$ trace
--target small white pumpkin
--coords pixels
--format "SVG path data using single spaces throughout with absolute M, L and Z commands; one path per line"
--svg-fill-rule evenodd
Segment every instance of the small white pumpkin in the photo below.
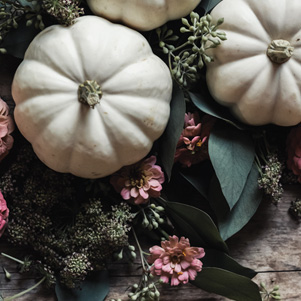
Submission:
M 201 0 L 128 0 L 124 1 L 116 0 L 87 0 L 88 5 L 94 14 L 107 18 L 113 21 L 120 21 L 129 26 L 142 31 L 151 30 L 164 24 L 168 21 L 178 19 L 187 15 L 194 9 L 195 9 Z
M 253 125 L 262 125 L 272 123 L 282 126 L 289 126 L 301 123 L 301 38 L 300 15 L 301 4 L 299 0 L 223 0 L 212 10 L 212 16 L 215 21 L 224 16 L 224 22 L 219 28 L 227 34 L 227 40 L 211 52 L 214 58 L 214 62 L 207 65 L 207 83 L 212 96 L 220 103 L 230 107 L 238 118 L 244 122 Z
M 48 166 L 56 171 L 69 173 L 86 178 L 98 178 L 111 174 L 122 167 L 136 162 L 143 158 L 150 150 L 154 141 L 163 133 L 169 118 L 172 82 L 169 70 L 163 61 L 154 55 L 146 39 L 138 32 L 121 25 L 117 25 L 96 16 L 85 16 L 76 20 L 75 24 L 70 27 L 55 25 L 48 28 L 37 35 L 27 50 L 23 61 L 18 68 L 15 74 L 12 87 L 12 94 L 16 104 L 15 113 L 16 124 L 25 138 L 30 141 L 36 154 Z

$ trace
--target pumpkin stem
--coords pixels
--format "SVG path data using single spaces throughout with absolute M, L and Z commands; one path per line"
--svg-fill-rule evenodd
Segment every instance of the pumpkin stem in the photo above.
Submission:
M 292 47 L 288 41 L 280 39 L 276 40 L 273 40 L 268 47 L 267 52 L 267 54 L 271 61 L 278 64 L 281 64 L 289 60 L 290 58 L 293 54 L 294 47 Z
M 100 87 L 96 81 L 94 80 L 86 80 L 84 83 L 79 85 L 78 92 L 78 100 L 83 103 L 88 105 L 93 109 L 96 104 L 100 103 L 100 100 L 102 96 L 102 92 Z

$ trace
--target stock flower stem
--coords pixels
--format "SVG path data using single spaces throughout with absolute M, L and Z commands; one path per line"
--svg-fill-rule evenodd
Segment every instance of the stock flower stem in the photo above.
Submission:
M 143 271 L 147 271 L 148 269 L 145 265 L 145 259 L 143 255 L 143 250 L 142 250 L 138 239 L 135 231 L 134 228 L 132 228 L 133 234 L 139 251 L 139 254 L 143 270 Z
M 165 239 L 166 238 L 168 240 L 170 236 L 168 233 L 159 227 L 158 229 Z
M 23 265 L 24 263 L 24 261 L 22 261 L 16 258 L 4 253 L 1 253 L 1 255 L 10 259 Z
M 31 287 L 13 296 L 4 298 L 4 300 L 2 301 L 8 301 L 13 300 L 29 292 L 37 287 L 42 283 L 45 281 L 46 277 L 45 275 L 40 281 Z

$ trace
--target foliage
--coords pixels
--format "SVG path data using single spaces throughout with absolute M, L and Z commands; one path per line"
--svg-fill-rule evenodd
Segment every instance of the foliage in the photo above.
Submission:
M 10 222 L 6 235 L 13 244 L 31 246 L 36 257 L 31 264 L 52 284 L 56 283 L 56 293 L 59 300 L 81 300 L 89 296 L 89 300 L 104 298 L 108 291 L 108 276 L 103 267 L 113 258 L 134 260 L 138 254 L 141 262 L 142 272 L 140 281 L 132 286 L 129 296 L 130 300 L 159 299 L 159 281 L 150 274 L 151 266 L 139 242 L 139 234 L 148 235 L 157 241 L 167 239 L 173 234 L 187 237 L 193 245 L 204 248 L 206 255 L 202 260 L 204 269 L 192 283 L 202 289 L 236 300 L 261 300 L 258 287 L 251 279 L 257 274 L 254 270 L 242 266 L 231 257 L 225 241 L 246 225 L 258 208 L 263 196 L 268 196 L 276 204 L 281 198 L 282 188 L 280 180 L 283 167 L 280 154 L 270 147 L 269 143 L 261 137 L 266 131 L 277 132 L 266 127 L 251 127 L 236 120 L 228 109 L 216 103 L 210 94 L 205 81 L 205 66 L 214 59 L 206 53 L 207 49 L 216 47 L 227 37 L 217 29 L 223 20 L 213 24 L 209 12 L 222 0 L 202 0 L 196 12 L 192 12 L 187 18 L 168 23 L 152 32 L 144 33 L 150 41 L 150 36 L 157 35 L 162 57 L 169 66 L 174 82 L 170 118 L 164 134 L 156 141 L 149 155 L 156 155 L 167 177 L 161 198 L 152 198 L 145 203 L 135 207 L 126 204 L 111 188 L 108 179 L 84 180 L 65 174 L 58 174 L 45 167 L 35 156 L 28 144 L 21 145 L 17 156 L 1 178 L 0 188 L 11 208 Z M 38 32 L 51 24 L 71 25 L 76 17 L 84 13 L 81 1 L 62 0 L 18 1 L 0 1 L 1 12 L 0 17 L 1 50 L 22 58 L 29 43 Z M 174 163 L 176 147 L 183 128 L 185 112 L 196 111 L 203 116 L 209 115 L 216 120 L 208 138 L 208 148 L 209 158 L 188 168 Z M 290 212 L 300 219 L 300 199 L 292 204 Z M 130 232 L 134 237 L 136 248 L 129 244 Z M 272 291 L 274 296 L 278 297 L 277 289 Z M 176 29 L 180 35 L 175 35 Z
M 29 44 L 39 31 L 43 30 L 49 22 L 51 18 L 50 24 L 61 24 L 68 26 L 72 24 L 76 18 L 83 14 L 84 10 L 80 5 L 81 0 L 77 0 L 73 1 L 69 0 L 15 0 L 0 0 L 0 53 L 8 53 L 22 59 Z
M 260 293 L 262 297 L 262 300 L 264 301 L 281 300 L 281 298 L 279 290 L 279 286 L 277 285 L 275 285 L 270 291 L 262 281 L 260 284 Z
M 182 44 L 174 46 L 173 44 L 168 44 L 171 42 L 177 41 L 178 37 L 173 34 L 173 30 L 168 30 L 166 25 L 156 30 L 159 41 L 159 45 L 162 49 L 163 53 L 168 54 L 168 64 L 174 79 L 179 85 L 185 88 L 189 88 L 191 85 L 199 80 L 199 70 L 203 68 L 205 64 L 210 63 L 214 58 L 206 53 L 208 49 L 217 47 L 222 41 L 226 40 L 225 33 L 217 30 L 219 26 L 223 23 L 223 19 L 218 20 L 216 24 L 212 24 L 212 17 L 208 14 L 205 16 L 201 17 L 195 12 L 191 12 L 190 19 L 182 18 L 182 24 L 185 25 L 180 28 L 182 38 L 185 33 L 186 40 Z
M 166 128 L 163 134 L 160 138 L 158 142 L 158 156 L 166 174 L 169 180 L 170 179 L 173 165 L 174 161 L 174 157 L 176 148 L 183 126 L 184 120 L 184 116 L 186 108 L 185 97 L 183 92 L 176 83 L 173 89 L 173 93 L 172 100 L 170 105 L 171 109 L 170 117 Z
M 202 272 L 198 276 L 193 284 L 201 288 L 210 292 L 214 292 L 233 300 L 244 301 L 261 301 L 261 297 L 257 285 L 248 278 L 234 273 L 217 268 L 211 267 L 213 268 L 204 268 Z
M 20 151 L 17 157 L 8 170 L 1 178 L 0 188 L 10 205 L 10 220 L 7 235 L 10 242 L 16 245 L 30 246 L 35 252 L 37 260 L 35 265 L 48 268 L 49 272 L 60 276 L 60 282 L 69 287 L 77 287 L 92 271 L 104 269 L 106 263 L 112 256 L 116 252 L 128 244 L 129 223 L 133 216 L 130 212 L 130 207 L 125 203 L 117 203 L 108 202 L 105 195 L 95 197 L 85 193 L 85 186 L 82 180 L 67 174 L 59 174 L 47 168 L 35 156 L 30 146 L 26 144 Z

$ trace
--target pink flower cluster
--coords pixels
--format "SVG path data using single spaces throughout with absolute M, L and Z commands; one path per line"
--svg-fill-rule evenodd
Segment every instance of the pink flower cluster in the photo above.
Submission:
M 153 246 L 150 250 L 151 254 L 149 258 L 149 263 L 153 263 L 153 266 L 151 268 L 151 273 L 154 275 L 159 275 L 161 279 L 164 283 L 168 283 L 171 278 L 171 285 L 174 286 L 178 285 L 181 283 L 186 284 L 190 280 L 194 280 L 198 272 L 202 271 L 202 263 L 199 259 L 205 256 L 204 248 L 190 247 L 189 239 L 182 237 L 180 239 L 176 236 L 170 236 L 168 241 L 164 241 L 161 243 L 161 247 L 157 246 Z
M 0 237 L 2 236 L 4 232 L 7 225 L 8 218 L 9 214 L 9 208 L 8 210 L 6 202 L 1 192 L 0 193 Z
M 13 145 L 13 138 L 10 134 L 12 133 L 14 129 L 14 125 L 12 117 L 9 114 L 9 109 L 7 104 L 0 97 L 0 161 L 2 161 L 5 156 L 6 156 Z
M 164 174 L 162 171 L 160 166 L 155 165 L 156 161 L 156 156 L 152 156 L 133 165 L 123 167 L 121 170 L 111 176 L 110 182 L 116 191 L 121 194 L 122 198 L 135 204 L 142 204 L 148 201 L 150 197 L 159 197 L 162 189 L 161 185 L 164 181 Z
M 293 173 L 298 176 L 298 180 L 301 184 L 301 124 L 297 125 L 299 126 L 294 127 L 291 129 L 287 138 L 286 146 L 287 154 L 287 165 L 288 169 L 292 170 Z
M 209 115 L 205 115 L 201 121 L 199 114 L 196 112 L 194 113 L 186 113 L 184 121 L 184 127 L 177 145 L 174 161 L 179 162 L 185 167 L 189 167 L 193 164 L 199 163 L 209 158 L 208 151 L 208 139 L 210 131 L 214 124 L 215 118 Z

